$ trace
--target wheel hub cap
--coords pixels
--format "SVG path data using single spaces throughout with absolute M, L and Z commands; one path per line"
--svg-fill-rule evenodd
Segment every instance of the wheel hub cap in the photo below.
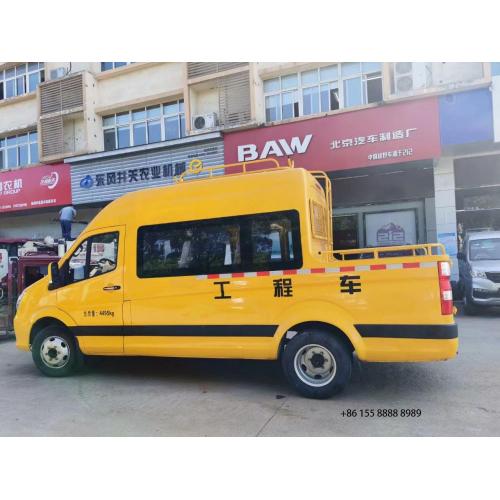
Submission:
M 302 347 L 295 355 L 294 364 L 296 374 L 303 382 L 310 386 L 321 387 L 326 385 L 332 381 L 336 373 L 336 362 L 334 356 L 328 349 L 323 346 L 311 344 Z
M 45 365 L 51 368 L 62 368 L 67 364 L 70 358 L 70 349 L 68 344 L 65 339 L 57 336 L 52 336 L 46 338 L 42 343 L 40 350 L 40 355 L 42 360 Z

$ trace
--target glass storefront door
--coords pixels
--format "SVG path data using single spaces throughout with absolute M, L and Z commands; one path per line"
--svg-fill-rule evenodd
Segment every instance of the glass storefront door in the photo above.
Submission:
M 346 214 L 346 215 L 333 216 L 334 248 L 340 250 L 356 248 L 359 248 L 358 214 Z

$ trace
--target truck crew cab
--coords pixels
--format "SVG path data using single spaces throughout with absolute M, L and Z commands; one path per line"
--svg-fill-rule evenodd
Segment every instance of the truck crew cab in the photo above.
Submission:
M 261 161 L 205 168 L 195 159 L 175 185 L 133 192 L 113 201 L 97 215 L 58 264 L 51 264 L 48 277 L 29 287 L 20 298 L 15 323 L 16 347 L 31 352 L 36 365 L 46 376 L 65 376 L 77 369 L 84 355 L 125 355 L 280 360 L 288 381 L 302 396 L 324 398 L 337 394 L 349 381 L 354 352 L 363 361 L 428 361 L 449 359 L 456 355 L 458 343 L 449 278 L 451 262 L 440 244 L 332 251 L 330 181 L 325 174 L 266 160 L 266 168 L 254 171 Z M 235 168 L 239 173 L 219 175 Z

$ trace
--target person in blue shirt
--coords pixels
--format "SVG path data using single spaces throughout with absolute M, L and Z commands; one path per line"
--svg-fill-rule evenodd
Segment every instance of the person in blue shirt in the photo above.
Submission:
M 61 226 L 62 238 L 66 240 L 72 240 L 71 234 L 71 230 L 72 222 L 76 216 L 76 211 L 73 205 L 69 205 L 62 208 L 59 213 L 59 218 Z

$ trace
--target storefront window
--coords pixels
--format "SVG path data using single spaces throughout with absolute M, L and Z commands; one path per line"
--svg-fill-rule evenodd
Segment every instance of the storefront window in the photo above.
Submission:
M 388 211 L 369 213 L 364 214 L 365 221 L 366 247 L 376 247 L 412 245 L 417 243 L 417 237 L 416 210 L 406 210 Z
M 44 81 L 44 63 L 37 63 L 23 63 L 15 67 L 0 71 L 0 100 L 17 96 L 22 95 L 26 93 L 35 91 L 39 84 Z
M 5 138 L 0 138 L 0 169 L 14 168 L 30 164 L 34 164 L 38 163 L 38 153 L 37 132 L 33 131 L 14 136 L 10 136 Z
M 500 156 L 495 155 L 481 157 L 463 158 L 455 161 L 455 195 L 457 218 L 457 230 L 459 238 L 459 250 L 462 250 L 462 245 L 467 233 L 479 231 L 500 231 Z
M 333 219 L 333 229 L 334 233 L 333 238 L 334 244 L 334 248 L 339 250 L 359 248 L 358 229 L 358 214 L 351 214 L 347 215 L 335 216 Z
M 286 75 L 264 81 L 264 88 L 266 111 L 266 122 L 278 121 L 295 117 L 309 115 L 382 101 L 382 86 L 381 63 L 375 62 L 355 62 L 338 64 Z
M 133 146 L 156 143 L 161 141 L 177 139 L 185 136 L 184 100 L 179 100 L 159 105 L 140 108 L 129 111 L 103 117 L 104 150 L 108 151 Z

